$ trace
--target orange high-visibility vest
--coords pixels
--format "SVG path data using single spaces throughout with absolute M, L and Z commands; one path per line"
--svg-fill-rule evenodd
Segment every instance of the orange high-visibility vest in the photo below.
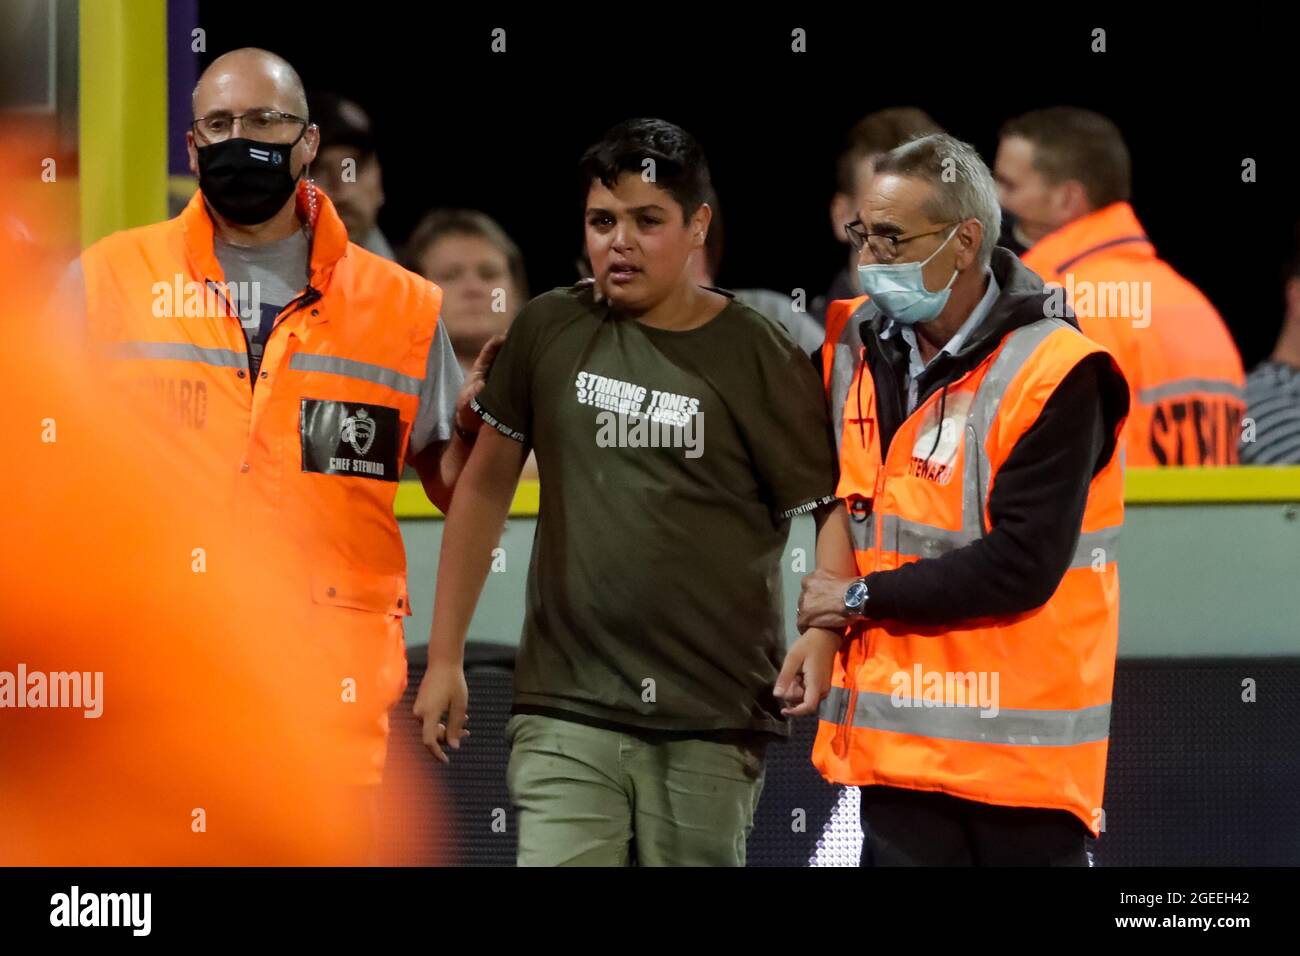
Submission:
M 439 287 L 349 242 L 345 227 L 328 198 L 305 180 L 297 193 L 299 216 L 311 231 L 310 277 L 305 292 L 284 308 L 270 332 L 256 382 L 250 381 L 246 338 L 214 252 L 214 228 L 200 192 L 174 220 L 112 234 L 83 252 L 89 336 L 108 355 L 111 379 L 137 393 L 159 416 L 175 456 L 206 473 L 228 476 L 221 501 L 196 500 L 195 507 L 228 509 L 231 521 L 248 530 L 249 548 L 289 546 L 297 552 L 289 580 L 249 580 L 249 588 L 269 588 L 300 609 L 300 625 L 320 652 L 337 660 L 338 684 L 321 690 L 340 699 L 340 719 L 356 732 L 358 783 L 379 783 L 384 759 L 388 709 L 401 695 L 407 681 L 402 619 L 410 614 L 404 548 L 392 507 L 442 302 Z M 206 560 L 238 561 L 238 555 L 207 555 Z M 117 423 L 126 442 L 135 423 Z
M 821 708 L 812 761 L 829 781 L 847 785 L 881 785 L 940 792 L 988 804 L 1062 809 L 1074 814 L 1095 833 L 1099 832 L 1118 629 L 1119 584 L 1115 550 L 1123 519 L 1122 467 L 1118 450 L 1092 480 L 1075 557 L 1054 594 L 1041 608 L 1008 618 L 978 619 L 940 628 L 881 618 L 854 625 L 835 662 L 831 691 Z M 1010 332 L 982 363 L 949 384 L 939 420 L 940 394 L 933 394 L 903 421 L 882 460 L 874 386 L 860 332 L 861 323 L 877 311 L 862 298 L 831 304 L 822 365 L 840 454 L 841 478 L 836 494 L 848 503 L 857 570 L 862 576 L 942 554 L 977 540 L 992 526 L 986 503 L 999 469 L 1066 375 L 1084 358 L 1105 350 L 1060 319 L 1045 318 Z
M 1060 285 L 1062 301 L 1072 307 L 1083 332 L 1106 347 L 1117 360 L 1130 384 L 1130 416 L 1126 427 L 1125 444 L 1128 466 L 1227 465 L 1238 463 L 1238 442 L 1245 412 L 1243 367 L 1236 345 L 1218 312 L 1198 289 L 1158 258 L 1128 202 L 1120 202 L 1104 207 L 1051 233 L 1023 254 L 1023 261 L 1048 284 Z

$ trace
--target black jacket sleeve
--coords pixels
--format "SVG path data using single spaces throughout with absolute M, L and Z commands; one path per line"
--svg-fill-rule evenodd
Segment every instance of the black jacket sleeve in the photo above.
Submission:
M 982 539 L 936 558 L 924 559 L 895 570 L 867 575 L 868 609 L 872 618 L 891 618 L 923 625 L 944 625 L 989 615 L 1000 616 L 1022 613 L 1042 606 L 1054 593 L 1071 562 L 1077 543 L 1091 479 L 1107 462 L 1114 451 L 1114 401 L 1107 394 L 1113 376 L 1108 357 L 1100 354 L 1081 361 L 1061 382 L 1030 429 L 1021 437 L 997 474 L 988 500 L 992 527 Z
M 825 344 L 821 348 L 815 349 L 809 352 L 809 358 L 819 378 L 823 375 L 824 365 L 824 354 Z

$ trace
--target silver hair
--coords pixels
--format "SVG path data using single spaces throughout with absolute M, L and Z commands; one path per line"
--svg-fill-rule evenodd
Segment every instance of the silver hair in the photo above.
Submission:
M 874 175 L 887 173 L 919 179 L 931 185 L 932 189 L 922 210 L 933 222 L 952 222 L 974 218 L 981 223 L 983 233 L 977 257 L 980 266 L 987 266 L 1000 235 L 1001 225 L 1001 210 L 996 186 L 990 171 L 974 147 L 947 134 L 937 133 L 916 138 L 876 158 L 874 164 Z

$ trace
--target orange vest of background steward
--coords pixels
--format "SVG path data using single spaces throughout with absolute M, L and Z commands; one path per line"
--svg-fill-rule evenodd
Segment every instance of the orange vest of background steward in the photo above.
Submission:
M 1229 465 L 1238 463 L 1238 444 L 1245 412 L 1243 367 L 1236 345 L 1217 311 L 1201 292 L 1158 257 L 1128 202 L 1120 202 L 1104 207 L 1051 233 L 1023 254 L 1023 261 L 1047 283 L 1061 285 L 1063 302 L 1071 306 L 1084 333 L 1107 348 L 1119 364 L 1129 382 L 1131 411 L 1125 430 L 1126 466 Z

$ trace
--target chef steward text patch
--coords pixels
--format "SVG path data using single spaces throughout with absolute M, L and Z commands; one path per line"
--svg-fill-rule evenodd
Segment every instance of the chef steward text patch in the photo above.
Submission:
M 398 453 L 401 431 L 399 413 L 395 408 L 369 403 L 364 404 L 303 398 L 301 402 L 300 425 L 303 471 L 364 477 L 388 481 L 398 481 Z

